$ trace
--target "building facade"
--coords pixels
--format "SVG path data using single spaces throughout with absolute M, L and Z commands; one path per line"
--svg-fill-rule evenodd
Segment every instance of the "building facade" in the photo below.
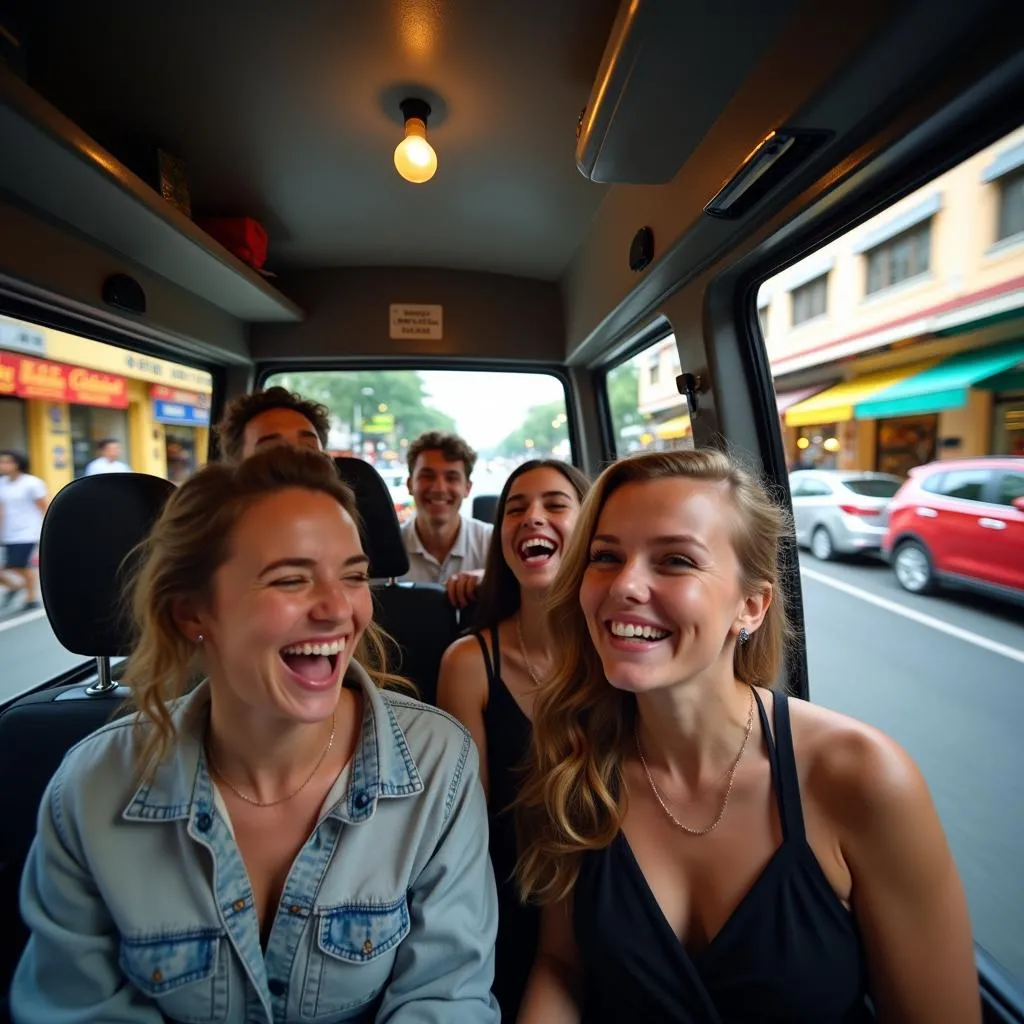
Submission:
M 27 453 L 32 473 L 44 479 L 51 495 L 71 480 L 83 474 L 101 439 L 119 440 L 131 469 L 180 482 L 205 462 L 209 440 L 211 381 L 209 373 L 162 359 L 152 358 L 65 332 L 7 318 L 0 318 L 0 448 Z
M 765 282 L 757 294 L 758 317 L 771 363 L 789 465 L 868 469 L 905 474 L 909 468 L 932 460 L 988 454 L 1024 454 L 1024 131 L 1022 127 L 861 225 Z M 681 424 L 687 408 L 675 389 L 675 342 L 669 337 L 645 354 L 638 378 L 639 407 L 646 420 L 645 431 L 655 444 L 662 424 Z

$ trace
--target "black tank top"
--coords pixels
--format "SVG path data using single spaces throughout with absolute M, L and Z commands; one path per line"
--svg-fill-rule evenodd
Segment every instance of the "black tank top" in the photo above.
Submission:
M 488 677 L 488 699 L 484 714 L 489 782 L 490 853 L 497 883 L 499 911 L 499 926 L 495 952 L 495 976 L 493 991 L 502 1012 L 502 1020 L 514 1024 L 534 958 L 539 935 L 539 910 L 520 904 L 514 878 L 517 855 L 512 804 L 518 793 L 521 767 L 529 751 L 533 726 L 502 680 L 498 631 L 493 626 L 489 631 L 493 662 L 485 637 L 475 633 L 481 648 Z
M 574 929 L 586 980 L 585 1024 L 634 1021 L 646 1024 L 855 1024 L 871 1020 L 866 1003 L 866 968 L 860 937 L 852 915 L 835 893 L 806 840 L 786 694 L 774 695 L 775 739 L 761 700 L 755 689 L 782 829 L 782 842 L 759 877 L 710 944 L 700 954 L 689 955 L 663 915 L 622 831 L 608 847 L 585 854 L 574 892 Z

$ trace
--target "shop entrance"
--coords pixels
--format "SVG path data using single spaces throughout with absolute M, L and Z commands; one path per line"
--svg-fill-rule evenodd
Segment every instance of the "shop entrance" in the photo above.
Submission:
M 126 410 L 77 405 L 70 405 L 69 410 L 71 430 L 74 478 L 83 476 L 88 465 L 97 456 L 96 446 L 99 441 L 107 438 L 121 442 L 124 462 L 131 464 L 128 440 L 128 419 Z
M 905 477 L 911 469 L 935 460 L 938 425 L 938 414 L 882 419 L 878 420 L 876 466 L 877 471 Z
M 993 454 L 1008 455 L 1024 458 L 1024 390 L 999 396 L 994 406 Z
M 25 402 L 20 398 L 0 398 L 0 449 L 16 451 L 23 454 L 27 454 L 28 448 Z

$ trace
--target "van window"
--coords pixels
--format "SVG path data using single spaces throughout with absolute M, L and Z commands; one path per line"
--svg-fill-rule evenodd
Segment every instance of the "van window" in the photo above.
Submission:
M 610 369 L 606 376 L 606 391 L 611 418 L 615 457 L 642 452 L 694 447 L 686 398 L 678 393 L 676 379 L 681 371 L 674 335 L 668 335 Z
M 265 381 L 265 386 L 281 385 L 325 404 L 332 414 L 329 447 L 333 455 L 356 455 L 375 465 L 387 483 L 400 518 L 408 518 L 413 508 L 407 485 L 406 450 L 415 439 L 427 431 L 456 432 L 476 451 L 478 458 L 472 474 L 472 497 L 498 495 L 513 467 L 533 458 L 556 458 L 572 462 L 565 386 L 559 378 L 547 373 L 462 370 L 373 369 L 367 370 L 272 373 Z
M 96 473 L 140 472 L 182 482 L 206 461 L 209 441 L 212 377 L 201 369 L 0 315 L 0 570 L 0 703 L 87 660 L 64 649 L 57 641 L 38 597 L 40 510 L 71 480 Z M 69 565 L 59 572 L 75 573 L 77 567 Z
M 939 574 L 937 592 L 924 595 L 905 591 L 882 553 L 890 516 L 832 516 L 796 506 L 811 699 L 880 728 L 910 752 L 929 785 L 967 891 L 976 941 L 1020 986 L 1024 985 L 1024 893 L 1019 876 L 1024 857 L 1024 834 L 1018 813 L 1023 766 L 1018 723 L 1024 715 L 1024 626 L 1018 606 L 992 593 L 1024 595 L 1020 541 L 973 504 L 1001 493 L 995 469 L 963 465 L 960 460 L 1018 453 L 1004 424 L 1020 403 L 1020 378 L 1024 363 L 1024 246 L 1006 239 L 1019 230 L 1017 187 L 1024 128 L 1018 129 L 763 282 L 739 329 L 771 323 L 763 340 L 772 372 L 781 432 L 790 470 L 816 467 L 820 473 L 891 473 L 899 479 L 921 466 L 920 487 L 961 502 L 925 502 L 902 540 L 925 550 L 925 565 Z M 829 302 L 805 309 L 818 314 L 794 327 L 797 300 L 826 271 Z M 863 496 L 893 498 L 898 480 L 868 477 L 846 483 Z

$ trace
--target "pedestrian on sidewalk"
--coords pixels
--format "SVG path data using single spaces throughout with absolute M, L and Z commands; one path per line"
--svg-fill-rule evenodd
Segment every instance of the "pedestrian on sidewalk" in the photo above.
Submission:
M 41 479 L 28 473 L 29 465 L 27 457 L 23 453 L 5 450 L 0 452 L 0 540 L 4 553 L 4 567 L 0 574 L 0 580 L 8 589 L 0 601 L 0 610 L 10 608 L 21 591 L 26 595 L 25 610 L 41 608 L 38 591 L 38 573 L 33 561 L 39 542 L 43 517 L 48 501 L 45 483 Z

